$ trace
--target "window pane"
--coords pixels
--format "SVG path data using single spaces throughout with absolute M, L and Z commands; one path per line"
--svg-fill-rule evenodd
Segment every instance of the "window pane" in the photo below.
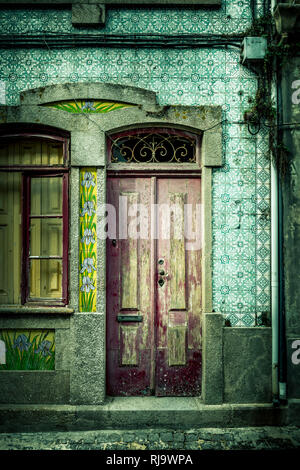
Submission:
M 0 304 L 15 304 L 20 303 L 20 284 L 21 262 L 21 196 L 20 192 L 21 184 L 21 175 L 17 173 L 0 172 L 0 264 Z
M 30 256 L 62 256 L 62 219 L 55 219 L 52 218 L 48 219 L 31 219 L 30 232 Z
M 2 144 L 1 146 L 0 144 L 0 165 L 6 166 L 10 164 L 9 153 L 9 145 Z
M 41 161 L 42 165 L 48 165 L 46 166 L 57 165 L 62 165 L 63 163 L 63 145 L 60 143 L 52 143 L 44 142 L 42 143 L 41 152 Z
M 43 165 L 47 166 L 56 165 L 63 165 L 63 145 L 64 144 L 37 140 L 38 139 L 28 139 L 22 140 L 18 139 L 13 142 L 5 142 L 0 144 L 0 165 L 21 165 L 36 166 Z
M 31 178 L 31 209 L 30 211 L 31 215 L 58 215 L 62 214 L 62 177 L 49 177 L 39 178 L 33 177 L 35 178 Z
M 30 298 L 39 298 L 44 299 L 51 298 L 55 298 L 59 299 L 62 298 L 62 260 L 45 260 L 32 259 L 30 262 Z
M 23 142 L 17 142 L 14 146 L 13 156 L 14 158 L 14 164 L 23 165 L 41 165 L 42 161 L 41 160 L 41 143 L 36 141 L 32 141 L 28 140 Z

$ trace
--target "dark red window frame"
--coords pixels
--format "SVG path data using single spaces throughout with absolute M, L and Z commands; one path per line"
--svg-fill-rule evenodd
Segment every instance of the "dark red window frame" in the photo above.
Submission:
M 21 305 L 28 304 L 38 306 L 64 306 L 68 304 L 69 296 L 68 291 L 69 269 L 68 253 L 69 251 L 69 135 L 63 131 L 59 134 L 55 134 L 55 130 L 44 126 L 39 130 L 33 131 L 31 126 L 25 126 L 20 131 L 19 127 L 4 125 L 0 131 L 0 142 L 6 141 L 9 142 L 16 139 L 30 139 L 34 138 L 56 142 L 61 142 L 63 145 L 63 165 L 47 166 L 14 165 L 6 166 L 0 166 L 0 171 L 14 171 L 21 172 L 22 176 L 21 191 L 22 230 L 21 265 Z M 30 184 L 31 178 L 38 177 L 62 177 L 62 209 L 63 231 L 62 262 L 62 299 L 30 299 L 29 295 L 30 263 L 29 253 L 30 241 Z
M 69 218 L 68 195 L 68 175 L 67 171 L 61 172 L 54 170 L 45 169 L 44 171 L 24 171 L 22 181 L 22 192 L 23 196 L 22 205 L 22 253 L 22 273 L 21 300 L 22 304 L 31 303 L 42 305 L 66 305 L 68 302 L 68 224 Z M 29 294 L 30 270 L 30 221 L 33 216 L 30 215 L 30 206 L 31 180 L 36 177 L 62 177 L 62 216 L 45 216 L 42 218 L 62 218 L 63 224 L 63 237 L 62 256 L 58 258 L 62 260 L 62 299 L 31 299 Z

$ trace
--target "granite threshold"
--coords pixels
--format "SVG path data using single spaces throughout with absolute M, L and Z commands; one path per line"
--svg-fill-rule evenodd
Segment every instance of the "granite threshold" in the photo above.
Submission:
M 271 403 L 225 404 L 208 405 L 203 403 L 200 398 L 182 397 L 115 397 L 106 399 L 104 405 L 94 404 L 77 405 L 55 404 L 0 404 L 0 432 L 64 431 L 94 430 L 109 429 L 129 429 L 162 427 L 168 429 L 187 429 L 193 427 L 232 427 L 255 426 L 283 426 L 288 424 L 288 406 L 274 407 Z

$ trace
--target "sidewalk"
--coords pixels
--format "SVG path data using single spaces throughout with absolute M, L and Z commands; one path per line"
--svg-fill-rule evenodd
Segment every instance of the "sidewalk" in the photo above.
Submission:
M 23 433 L 6 433 L 0 434 L 0 450 L 224 450 L 283 450 L 300 449 L 300 428 L 290 426 L 284 427 L 275 427 L 267 426 L 265 427 L 223 428 L 198 428 L 183 431 L 179 430 L 163 429 L 114 430 L 61 432 Z

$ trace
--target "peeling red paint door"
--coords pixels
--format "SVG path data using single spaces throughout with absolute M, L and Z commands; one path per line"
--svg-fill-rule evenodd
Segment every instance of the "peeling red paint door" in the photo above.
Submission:
M 200 230 L 196 204 L 200 204 L 200 178 L 157 178 L 150 175 L 143 177 L 109 177 L 107 184 L 108 202 L 116 209 L 116 238 L 107 238 L 107 394 L 115 396 L 130 396 L 155 394 L 159 396 L 200 396 L 201 388 L 201 252 L 199 236 Z M 136 229 L 137 213 L 135 209 L 137 204 L 143 204 L 143 209 L 138 214 L 140 221 Z M 157 220 L 153 216 L 153 203 L 158 209 Z M 184 208 L 187 203 L 192 211 L 187 213 Z M 198 239 L 197 243 L 193 232 L 197 232 Z M 136 230 L 141 234 L 136 236 Z
M 153 359 L 154 347 L 153 334 L 154 312 L 153 305 L 152 257 L 150 236 L 138 239 L 135 234 L 136 218 L 135 204 L 141 204 L 145 207 L 147 212 L 137 228 L 145 230 L 146 219 L 149 219 L 151 196 L 151 178 L 126 178 L 110 177 L 107 182 L 107 189 L 108 201 L 116 210 L 116 239 L 107 238 L 107 395 L 120 396 L 151 395 L 153 388 Z
M 157 242 L 157 259 L 156 268 L 157 272 L 156 353 L 156 363 L 155 394 L 159 396 L 196 396 L 201 394 L 201 245 L 200 178 L 162 178 L 157 180 L 157 200 L 161 208 L 158 219 L 159 235 Z

